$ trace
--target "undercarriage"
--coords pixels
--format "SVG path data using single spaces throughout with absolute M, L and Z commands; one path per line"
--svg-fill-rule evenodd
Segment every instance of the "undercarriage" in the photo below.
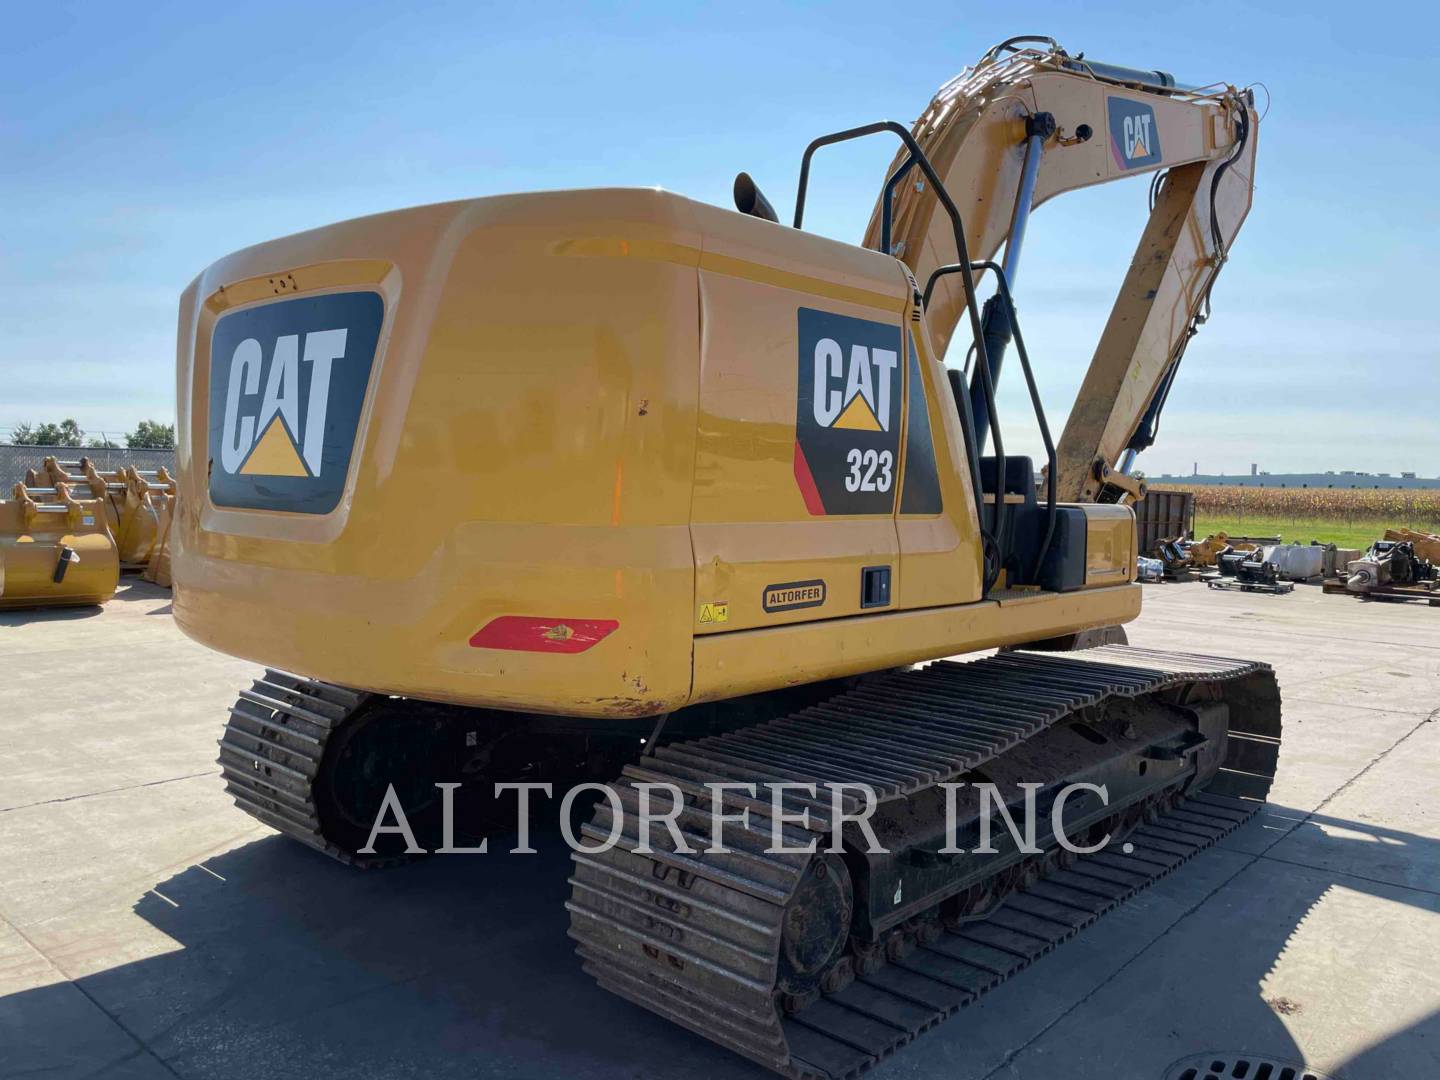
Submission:
M 575 852 L 570 930 L 585 968 L 605 988 L 783 1074 L 798 1077 L 855 1076 L 1244 822 L 1270 787 L 1279 746 L 1279 696 L 1271 669 L 1260 664 L 1108 646 L 1068 655 L 1011 653 L 968 664 L 943 663 L 870 680 L 822 705 L 755 729 L 656 749 L 624 772 L 614 789 L 623 814 L 603 800 L 586 832 L 596 842 L 619 830 L 621 842 L 603 854 Z M 748 823 L 725 830 L 725 854 L 708 850 L 712 783 L 868 783 L 881 801 L 870 820 L 883 851 L 874 854 L 857 824 L 844 824 L 842 851 L 829 841 L 837 804 L 824 793 L 783 792 L 786 847 L 817 841 L 809 854 L 777 853 L 773 802 L 725 792 L 726 812 L 750 811 Z M 1026 789 L 1032 792 L 1041 826 L 1035 837 L 981 836 L 981 785 L 992 785 L 1021 820 Z M 668 830 L 639 825 L 638 785 L 661 783 L 680 788 L 686 802 L 678 820 L 688 855 Z M 1090 789 L 1061 802 L 1061 792 L 1079 782 L 1107 789 L 1104 801 Z M 1061 845 L 1062 834 L 1075 847 L 1098 848 L 1083 856 Z M 806 810 L 808 829 L 789 822 Z
M 385 833 L 363 852 L 390 787 L 422 849 L 441 847 L 444 783 L 467 801 L 450 807 L 469 841 L 514 827 L 517 802 L 496 797 L 495 782 L 551 782 L 557 789 L 619 773 L 580 832 L 568 908 L 582 966 L 605 988 L 783 1074 L 799 1077 L 854 1076 L 1019 970 L 1243 822 L 1267 794 L 1279 758 L 1280 700 L 1273 673 L 1265 664 L 1107 645 L 1066 653 L 1011 651 L 972 663 L 947 661 L 696 708 L 644 729 L 460 708 L 371 695 L 270 670 L 233 706 L 220 757 L 228 788 L 242 810 L 351 866 L 375 867 L 406 861 L 408 841 Z

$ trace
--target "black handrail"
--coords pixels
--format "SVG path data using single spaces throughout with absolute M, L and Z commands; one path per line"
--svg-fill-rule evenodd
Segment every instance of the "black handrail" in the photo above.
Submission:
M 882 193 L 882 250 L 887 254 L 893 254 L 891 240 L 893 224 L 894 189 L 915 164 L 916 160 L 912 151 L 887 180 Z
M 951 221 L 959 261 L 955 264 L 955 271 L 961 274 L 966 292 L 966 304 L 983 378 L 982 382 L 987 408 L 992 419 L 998 417 L 978 306 L 975 300 L 975 287 L 961 215 L 933 166 L 908 128 L 894 121 L 885 120 L 819 137 L 811 142 L 803 154 L 795 205 L 794 228 L 802 227 L 811 160 L 815 151 L 821 147 L 889 131 L 899 137 L 909 151 L 909 158 L 888 177 L 882 200 L 882 226 L 881 251 L 890 255 L 891 214 L 889 205 L 894 187 L 913 165 L 918 165 L 928 180 Z M 995 444 L 998 475 L 1001 479 L 991 520 L 992 542 L 1003 553 L 1007 510 L 1003 495 L 1003 480 L 1006 470 L 1006 461 L 999 424 L 993 424 L 991 433 Z M 985 525 L 983 514 L 979 523 L 983 532 Z M 990 583 L 986 582 L 983 592 L 988 593 Z
M 972 479 L 972 490 L 979 524 L 984 537 L 986 514 L 980 460 L 981 452 L 975 434 L 975 425 L 969 392 L 963 388 L 957 390 L 952 381 L 950 387 L 960 422 Z M 888 247 L 892 229 L 894 190 L 898 183 L 916 165 L 916 157 L 910 152 L 902 163 L 888 179 L 882 192 L 882 245 Z M 998 576 L 1000 557 L 999 547 L 992 534 L 990 539 L 996 553 L 996 575 Z M 987 593 L 993 580 L 986 576 L 983 591 Z
M 979 461 L 981 455 L 976 443 L 969 393 L 962 380 L 957 384 L 956 379 L 959 373 L 954 369 L 947 369 L 947 379 L 960 421 L 965 450 L 970 466 L 972 488 L 978 521 L 983 533 L 986 516 L 982 477 Z
M 995 274 L 997 281 L 997 293 L 1001 296 L 1011 327 L 1020 361 L 1047 455 L 1046 509 L 1047 520 L 1045 533 L 1036 558 L 1032 580 L 1039 582 L 1040 572 L 1052 542 L 1057 515 L 1056 505 L 1057 455 L 1023 339 L 1018 319 L 1003 268 L 999 264 L 988 260 L 970 264 L 970 270 L 990 270 Z M 937 268 L 927 281 L 921 304 L 927 308 L 935 285 L 941 276 L 962 271 L 962 267 L 953 263 Z M 998 485 L 997 498 L 1003 497 L 1004 480 L 1000 479 Z

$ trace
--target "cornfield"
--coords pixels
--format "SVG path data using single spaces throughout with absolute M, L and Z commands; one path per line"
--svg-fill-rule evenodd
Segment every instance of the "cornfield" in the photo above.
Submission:
M 1440 489 L 1285 488 L 1238 485 L 1182 485 L 1166 481 L 1165 488 L 1194 491 L 1197 515 L 1242 519 L 1253 518 L 1305 521 L 1322 520 L 1351 523 L 1400 522 L 1419 528 L 1429 525 L 1440 527 Z

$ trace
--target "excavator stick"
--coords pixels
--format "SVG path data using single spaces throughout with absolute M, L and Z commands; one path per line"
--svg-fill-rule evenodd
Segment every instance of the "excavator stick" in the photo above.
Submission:
M 118 585 L 119 563 L 116 547 L 105 519 L 103 501 L 73 498 L 68 485 L 32 488 L 16 483 L 10 500 L 0 500 L 0 609 L 99 604 L 112 598 Z

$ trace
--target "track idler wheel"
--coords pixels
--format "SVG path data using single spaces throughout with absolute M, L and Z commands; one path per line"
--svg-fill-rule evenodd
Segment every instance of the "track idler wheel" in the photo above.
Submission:
M 817 853 L 788 901 L 782 918 L 777 988 L 791 1006 L 802 1006 L 818 995 L 827 976 L 841 959 L 848 941 L 853 912 L 853 888 L 848 868 L 838 855 Z M 827 981 L 837 982 L 838 976 Z

